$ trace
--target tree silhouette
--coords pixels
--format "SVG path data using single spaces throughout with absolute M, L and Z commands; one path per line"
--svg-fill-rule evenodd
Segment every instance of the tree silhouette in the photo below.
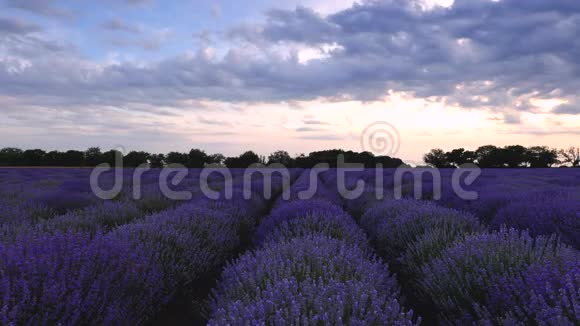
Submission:
M 197 149 L 191 149 L 188 156 L 188 161 L 186 165 L 187 167 L 192 168 L 203 168 L 206 163 L 209 163 L 209 157 L 203 150 Z
M 150 159 L 151 154 L 146 152 L 140 151 L 130 151 L 123 159 L 123 166 L 128 167 L 137 167 L 143 164 L 148 163 L 149 157 Z
M 163 167 L 165 162 L 165 158 L 164 154 L 153 154 L 149 156 L 149 161 L 151 169 L 152 168 L 161 168 Z
M 499 156 L 501 160 L 502 165 L 506 165 L 511 168 L 515 168 L 524 166 L 526 162 L 527 156 L 527 149 L 520 145 L 514 145 L 510 146 L 507 146 L 499 150 Z
M 89 147 L 85 152 L 85 165 L 88 166 L 96 166 L 102 163 L 103 163 L 103 155 L 100 148 L 98 147 Z
M 46 152 L 40 149 L 33 149 L 31 150 L 26 150 L 22 153 L 21 158 L 22 162 L 21 164 L 25 166 L 39 166 L 44 165 L 46 164 L 45 160 Z
M 219 165 L 223 164 L 226 158 L 225 157 L 223 154 L 217 153 L 218 154 L 213 154 L 209 156 L 209 162 L 207 162 L 211 164 L 215 164 Z
M 551 149 L 545 146 L 535 146 L 527 149 L 527 160 L 532 168 L 547 168 L 552 166 L 558 163 L 558 151 L 554 149 Z
M 481 168 L 499 168 L 505 166 L 502 158 L 501 149 L 495 146 L 491 145 L 480 146 L 475 152 L 475 155 L 477 163 Z
M 83 165 L 85 157 L 84 156 L 84 152 L 75 150 L 69 150 L 63 154 L 63 165 L 69 167 L 78 167 Z
M 432 149 L 429 153 L 425 154 L 423 159 L 425 163 L 426 163 L 437 168 L 446 168 L 450 166 L 447 155 L 442 149 Z
M 16 166 L 21 164 L 23 151 L 20 149 L 11 147 L 7 147 L 0 150 L 0 165 L 7 166 Z
M 282 150 L 278 150 L 268 156 L 268 164 L 278 163 L 290 168 L 294 166 L 294 161 L 287 151 Z
M 580 166 L 580 147 L 571 147 L 569 148 L 564 150 L 564 149 L 559 151 L 559 153 L 562 158 L 562 163 L 568 163 L 572 165 L 573 167 L 577 167 Z
M 475 152 L 471 151 L 467 151 L 463 148 L 458 148 L 460 149 L 455 149 L 445 154 L 448 163 L 457 167 L 467 163 L 472 163 L 475 161 L 476 155 L 475 157 Z
M 181 164 L 185 166 L 187 166 L 189 162 L 189 157 L 187 154 L 176 152 L 171 152 L 167 154 L 166 159 L 166 163 L 169 164 Z
M 225 165 L 229 168 L 246 168 L 253 164 L 258 163 L 264 163 L 261 159 L 257 154 L 252 151 L 248 151 L 237 157 L 230 157 L 225 160 Z
M 108 151 L 103 153 L 102 156 L 102 162 L 100 163 L 105 163 L 110 165 L 112 167 L 122 167 L 121 163 L 122 162 L 118 161 L 118 156 L 123 157 L 122 153 L 120 151 L 116 150 L 110 150 Z

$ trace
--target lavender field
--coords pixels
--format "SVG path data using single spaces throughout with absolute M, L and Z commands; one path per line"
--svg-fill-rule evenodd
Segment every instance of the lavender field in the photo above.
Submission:
M 424 177 L 421 194 L 416 193 L 411 174 L 404 177 L 402 187 L 395 188 L 394 170 L 383 170 L 377 180 L 377 171 L 348 172 L 345 186 L 352 190 L 360 180 L 367 184 L 358 197 L 346 200 L 337 187 L 337 169 L 313 174 L 311 170 L 290 169 L 291 188 L 284 196 L 284 177 L 272 175 L 272 196 L 264 195 L 263 175 L 253 174 L 250 199 L 243 195 L 244 170 L 230 170 L 234 181 L 230 199 L 225 199 L 229 184 L 218 172 L 208 176 L 211 190 L 220 193 L 220 199 L 209 199 L 200 185 L 200 170 L 190 169 L 187 177 L 177 184 L 166 184 L 171 190 L 191 193 L 191 199 L 171 200 L 161 192 L 158 169 L 145 172 L 136 185 L 133 181 L 134 170 L 125 168 L 122 191 L 114 198 L 106 201 L 95 196 L 89 182 L 91 169 L 46 169 L 0 168 L 0 323 L 6 325 L 152 325 L 185 324 L 234 325 L 451 325 L 579 325 L 580 313 L 580 169 L 489 169 L 465 189 L 477 193 L 478 199 L 464 200 L 452 191 L 452 170 L 441 170 L 442 186 L 439 194 L 433 178 Z M 115 178 L 112 171 L 101 176 L 100 186 L 111 188 Z M 317 189 L 305 200 L 299 193 L 311 188 L 313 180 Z M 382 198 L 377 198 L 377 186 L 381 187 Z M 140 189 L 138 200 L 133 190 Z

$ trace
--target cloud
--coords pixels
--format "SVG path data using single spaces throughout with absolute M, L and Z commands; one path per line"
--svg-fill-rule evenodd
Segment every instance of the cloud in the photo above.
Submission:
M 320 128 L 306 127 L 298 127 L 300 128 L 296 128 L 296 132 L 312 132 L 324 130 Z
M 106 21 L 102 23 L 101 27 L 104 29 L 111 31 L 118 31 L 134 33 L 138 34 L 142 32 L 141 28 L 139 26 L 128 23 L 122 20 L 117 18 L 113 18 Z
M 153 29 L 145 30 L 133 25 L 116 25 L 117 30 L 131 31 L 133 33 L 137 33 L 141 35 L 140 37 L 125 37 L 117 34 L 115 38 L 109 40 L 110 44 L 116 47 L 123 48 L 139 48 L 146 51 L 156 51 L 162 48 L 172 34 L 171 30 L 166 28 L 160 29 Z
M 297 137 L 298 139 L 311 140 L 334 141 L 332 140 L 343 140 L 343 138 L 336 135 L 330 134 L 321 134 L 319 135 L 310 135 Z
M 565 135 L 580 135 L 580 130 L 576 129 L 570 129 L 552 130 L 532 129 L 530 130 L 518 130 L 505 132 L 505 134 L 527 135 L 540 136 L 544 136 Z
M 5 34 L 28 34 L 38 32 L 44 30 L 41 26 L 34 24 L 28 23 L 18 19 L 12 18 L 6 18 L 0 17 L 0 34 L 4 33 Z
M 572 104 L 566 103 L 568 104 L 562 104 L 556 107 L 552 110 L 552 113 L 559 114 L 576 115 L 580 115 L 580 106 L 576 104 Z
M 203 117 L 199 116 L 201 117 L 198 117 L 198 121 L 203 124 L 221 126 L 233 126 L 233 124 L 229 122 L 221 120 L 211 119 Z
M 151 0 L 124 0 L 125 3 L 133 5 L 139 5 L 151 2 Z
M 522 123 L 521 116 L 519 113 L 515 112 L 506 112 L 508 113 L 504 113 L 504 118 L 503 120 L 505 124 L 517 125 Z
M 47 77 L 40 75 L 29 77 L 35 79 L 23 79 L 19 78 L 19 74 L 25 70 L 31 68 L 36 68 L 42 65 L 55 65 L 53 69 L 58 68 L 58 63 L 63 61 L 72 60 L 77 54 L 77 48 L 72 44 L 67 41 L 61 41 L 46 38 L 41 31 L 35 25 L 22 23 L 12 24 L 10 28 L 8 23 L 4 32 L 0 31 L 0 83 L 6 82 L 19 83 L 28 87 L 40 87 L 47 81 L 42 79 Z M 12 96 L 18 94 L 7 90 L 3 93 L 3 86 L 0 90 L 0 94 Z M 69 73 L 68 69 L 65 64 L 60 67 L 65 69 L 59 73 Z
M 218 4 L 212 4 L 210 8 L 210 13 L 212 18 L 216 20 L 220 20 L 223 16 L 223 11 L 222 7 Z
M 311 119 L 304 119 L 302 122 L 307 125 L 329 125 L 329 123 L 323 121 Z
M 77 56 L 50 56 L 36 61 L 37 55 L 20 52 L 16 58 L 0 61 L 0 84 L 9 86 L 0 88 L 0 94 L 18 96 L 37 103 L 68 104 L 95 104 L 120 105 L 126 103 L 138 103 L 176 105 L 187 100 L 210 100 L 230 102 L 254 102 L 287 103 L 323 99 L 372 101 L 382 99 L 389 89 L 421 98 L 436 97 L 450 106 L 501 111 L 507 110 L 534 111 L 529 98 L 552 98 L 556 92 L 562 97 L 575 101 L 580 84 L 580 2 L 565 0 L 529 0 L 524 7 L 519 0 L 456 0 L 452 7 L 422 10 L 411 1 L 386 0 L 365 2 L 326 16 L 304 7 L 294 9 L 268 11 L 265 22 L 235 27 L 224 33 L 233 42 L 229 47 L 221 43 L 219 51 L 205 47 L 196 52 L 170 57 L 160 61 L 138 62 L 127 61 L 113 64 L 96 63 Z M 116 46 L 155 50 L 163 46 L 168 34 L 150 35 L 145 39 L 116 38 L 111 41 Z M 337 44 L 337 50 L 330 51 L 322 58 L 313 59 L 304 64 L 299 61 L 299 50 L 305 48 L 320 48 L 330 44 Z M 15 42 L 1 45 L 11 52 L 18 53 L 20 45 Z M 57 44 L 44 37 L 45 44 Z M 42 2 L 27 0 L 28 5 Z M 39 39 L 34 47 L 41 47 Z
M 4 4 L 8 7 L 15 8 L 31 12 L 35 14 L 53 18 L 64 19 L 68 20 L 74 17 L 73 12 L 69 10 L 55 6 L 54 3 L 58 1 L 54 0 L 4 0 Z

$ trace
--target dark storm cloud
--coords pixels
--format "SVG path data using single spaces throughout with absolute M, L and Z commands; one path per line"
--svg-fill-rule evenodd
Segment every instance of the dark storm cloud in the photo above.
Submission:
M 449 105 L 498 110 L 534 111 L 528 98 L 564 98 L 574 101 L 580 84 L 580 1 L 560 0 L 504 0 L 497 2 L 489 0 L 456 0 L 454 7 L 423 11 L 412 5 L 412 1 L 386 0 L 365 2 L 329 16 L 322 16 L 307 8 L 268 11 L 265 24 L 240 26 L 224 33 L 242 45 L 233 47 L 221 58 L 214 58 L 201 50 L 195 55 L 186 55 L 144 64 L 127 62 L 111 65 L 96 64 L 74 56 L 66 59 L 49 55 L 42 59 L 22 57 L 30 63 L 26 65 L 12 61 L 0 61 L 0 84 L 9 86 L 1 88 L 0 94 L 26 96 L 61 105 L 88 103 L 106 105 L 137 103 L 177 105 L 183 100 L 206 99 L 234 102 L 285 102 L 326 98 L 370 101 L 382 98 L 388 89 L 407 92 L 419 97 L 444 98 Z M 296 46 L 319 48 L 329 44 L 335 45 L 325 58 L 311 60 L 303 65 L 295 54 L 280 56 L 280 48 Z M 145 46 L 134 41 L 117 40 L 119 46 Z M 15 46 L 1 41 L 0 46 Z M 29 5 L 38 1 L 26 0 Z

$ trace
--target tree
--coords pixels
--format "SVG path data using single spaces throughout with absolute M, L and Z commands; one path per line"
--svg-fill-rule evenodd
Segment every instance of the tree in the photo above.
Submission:
M 101 149 L 98 147 L 89 147 L 85 152 L 85 165 L 93 167 L 103 163 L 103 159 Z
M 500 155 L 502 159 L 502 164 L 504 164 L 511 168 L 515 168 L 522 167 L 526 163 L 527 155 L 527 149 L 520 145 L 514 145 L 510 146 L 507 146 L 500 150 Z
M 127 167 L 137 167 L 141 165 L 141 164 L 148 163 L 149 158 L 151 154 L 146 152 L 140 151 L 131 151 L 124 157 L 123 161 L 123 165 Z
M 191 149 L 188 156 L 189 157 L 187 165 L 187 167 L 192 168 L 203 168 L 205 164 L 209 162 L 209 158 L 207 154 L 202 150 L 198 149 Z
M 450 166 L 449 162 L 448 162 L 446 153 L 441 149 L 432 149 L 429 153 L 425 154 L 423 158 L 424 162 L 437 168 L 446 168 Z
M 223 164 L 225 160 L 225 156 L 222 154 L 216 153 L 218 154 L 213 154 L 208 157 L 208 163 L 213 164 L 219 165 Z
M 153 154 L 149 156 L 149 161 L 151 169 L 152 168 L 162 168 L 164 165 L 165 158 L 164 154 Z
M 397 158 L 393 158 L 388 156 L 376 156 L 374 161 L 375 165 L 379 163 L 382 164 L 383 168 L 396 168 L 401 167 L 404 163 L 401 159 Z
M 237 157 L 230 157 L 225 160 L 225 163 L 228 168 L 247 168 L 251 165 L 257 163 L 263 163 L 263 161 L 257 154 L 252 151 L 248 151 Z
M 69 167 L 79 167 L 83 165 L 85 157 L 84 156 L 84 152 L 80 151 L 73 150 L 69 150 L 63 154 L 63 165 Z
M 501 149 L 492 145 L 480 146 L 475 152 L 475 155 L 477 163 L 481 168 L 495 168 L 504 167 L 504 163 L 502 158 Z
M 25 166 L 42 166 L 46 164 L 45 159 L 46 152 L 40 149 L 33 149 L 31 150 L 26 150 L 22 153 L 21 158 L 22 164 Z
M 449 164 L 458 167 L 464 164 L 469 163 L 473 163 L 475 159 L 475 152 L 471 151 L 467 151 L 463 148 L 459 148 L 446 153 L 446 158 Z
M 58 151 L 52 151 L 45 154 L 45 161 L 47 165 L 52 166 L 65 166 L 66 159 L 65 157 L 65 153 Z
M 189 162 L 189 157 L 187 154 L 176 152 L 171 152 L 167 154 L 166 159 L 166 163 L 169 164 L 180 164 L 186 166 L 187 166 Z
M 289 168 L 293 167 L 294 163 L 294 161 L 292 157 L 288 154 L 288 152 L 282 150 L 278 150 L 268 156 L 268 164 L 278 163 L 284 165 L 284 166 Z
M 11 147 L 7 147 L 0 150 L 0 165 L 7 166 L 14 166 L 21 165 L 22 156 L 23 152 L 21 149 Z
M 580 147 L 571 147 L 569 148 L 564 150 L 560 150 L 559 153 L 562 159 L 561 160 L 562 163 L 568 163 L 572 165 L 573 167 L 577 167 L 580 166 Z
M 103 153 L 102 156 L 101 162 L 100 164 L 104 163 L 108 164 L 112 167 L 122 167 L 123 164 L 124 166 L 124 161 L 122 165 L 118 160 L 118 156 L 119 157 L 123 158 L 122 152 L 121 152 L 117 150 L 110 150 L 108 151 Z
M 534 146 L 536 147 L 531 147 L 527 149 L 526 155 L 526 159 L 529 163 L 531 168 L 547 168 L 553 165 L 558 163 L 558 151 L 554 149 L 551 149 L 545 146 Z

